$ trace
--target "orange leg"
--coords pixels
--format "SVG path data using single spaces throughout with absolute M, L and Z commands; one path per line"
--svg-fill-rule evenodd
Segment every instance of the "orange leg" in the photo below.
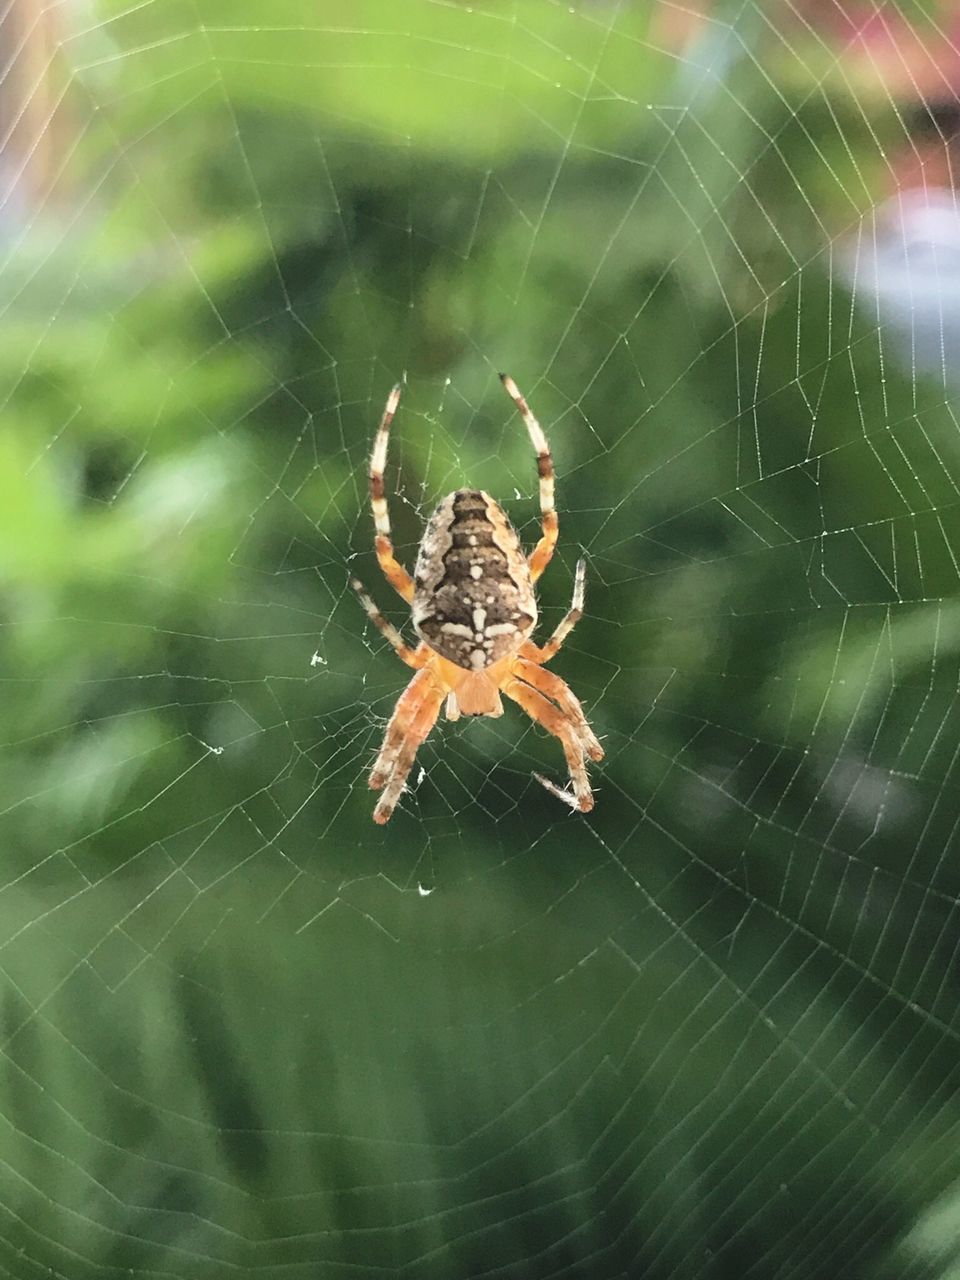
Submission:
M 583 747 L 575 730 L 564 714 L 540 693 L 515 677 L 511 677 L 502 685 L 502 691 L 524 709 L 530 717 L 539 723 L 560 740 L 562 744 L 578 807 L 585 812 L 593 809 L 594 801 L 586 771 Z
M 376 437 L 371 457 L 369 472 L 370 497 L 376 532 L 375 541 L 376 553 L 380 567 L 389 582 L 406 602 L 411 602 L 414 594 L 414 582 L 405 568 L 396 558 L 391 538 L 391 529 L 385 491 L 384 477 L 390 426 L 398 405 L 401 391 L 400 384 L 396 384 L 389 395 Z
M 385 824 L 390 818 L 403 789 L 418 750 L 434 725 L 445 695 L 445 689 L 437 683 L 431 671 L 424 670 L 415 675 L 398 702 L 386 734 L 382 748 L 369 779 L 371 788 L 384 790 L 372 817 L 379 824 Z
M 604 753 L 585 716 L 580 702 L 563 679 L 555 674 L 545 670 L 533 662 L 520 657 L 513 662 L 512 671 L 525 682 L 553 700 L 573 727 L 589 757 L 596 761 L 602 760 Z
M 538 460 L 539 486 L 543 533 L 537 545 L 528 558 L 528 564 L 532 580 L 536 581 L 541 575 L 552 557 L 558 536 L 558 519 L 554 504 L 554 484 L 555 476 L 551 452 L 544 432 L 512 378 L 501 372 L 500 377 L 505 389 L 516 405 L 526 426 Z
M 420 670 L 410 681 L 398 699 L 388 724 L 380 750 L 369 777 L 369 786 L 377 791 L 383 787 L 391 772 L 402 741 L 409 730 L 427 692 L 433 684 L 432 674 L 426 670 Z

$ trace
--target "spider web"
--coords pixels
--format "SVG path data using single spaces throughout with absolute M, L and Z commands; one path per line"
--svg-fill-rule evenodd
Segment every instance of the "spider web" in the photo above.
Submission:
M 959 1264 L 957 925 L 960 434 L 956 406 L 960 225 L 951 170 L 960 35 L 946 5 L 588 3 L 186 0 L 46 5 L 11 2 L 3 16 L 3 497 L 2 1041 L 0 1274 L 11 1276 L 656 1276 L 951 1275 Z M 514 375 L 548 432 L 557 466 L 561 541 L 540 590 L 543 638 L 564 613 L 579 555 L 588 559 L 587 613 L 552 665 L 582 699 L 606 749 L 592 815 L 573 814 L 532 777 L 566 783 L 561 749 L 511 705 L 502 719 L 437 724 L 391 824 L 375 828 L 366 776 L 408 672 L 365 618 L 347 584 L 356 573 L 409 640 L 407 613 L 376 570 L 364 469 L 389 386 L 406 377 L 386 471 L 396 542 L 408 566 L 434 503 L 464 483 L 498 496 L 530 546 L 538 534 L 536 459 L 496 371 Z

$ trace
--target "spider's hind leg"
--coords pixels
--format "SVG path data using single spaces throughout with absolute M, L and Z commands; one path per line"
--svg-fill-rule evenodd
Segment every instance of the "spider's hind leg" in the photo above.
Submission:
M 415 589 L 413 580 L 406 569 L 396 558 L 391 536 L 391 528 L 384 479 L 390 426 L 400 400 L 401 386 L 398 382 L 392 389 L 387 401 L 375 440 L 369 466 L 369 481 L 371 505 L 375 524 L 375 547 L 380 568 L 389 582 L 408 604 L 412 601 Z
M 551 451 L 543 429 L 514 381 L 508 374 L 501 373 L 500 378 L 507 393 L 515 403 L 527 428 L 530 439 L 537 456 L 542 527 L 542 535 L 537 545 L 527 559 L 531 578 L 535 582 L 542 574 L 553 554 L 558 538 L 558 518 L 555 508 L 555 474 Z

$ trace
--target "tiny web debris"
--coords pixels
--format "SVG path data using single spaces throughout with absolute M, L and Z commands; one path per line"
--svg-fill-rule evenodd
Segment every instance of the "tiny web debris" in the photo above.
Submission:
M 562 801 L 573 810 L 579 811 L 579 805 L 573 793 L 561 787 L 543 775 L 537 772 L 533 772 L 533 777 L 548 791 L 557 798 Z

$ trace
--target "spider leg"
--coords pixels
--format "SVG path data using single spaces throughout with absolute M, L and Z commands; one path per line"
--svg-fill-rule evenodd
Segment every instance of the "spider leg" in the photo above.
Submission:
M 593 809 L 594 801 L 585 766 L 583 746 L 572 724 L 563 713 L 536 690 L 515 677 L 510 677 L 501 687 L 505 694 L 520 705 L 528 715 L 557 737 L 562 744 L 578 807 L 585 812 Z
M 414 675 L 397 701 L 387 727 L 382 744 L 369 776 L 369 786 L 376 791 L 382 789 L 391 773 L 403 739 L 410 727 L 429 687 L 433 684 L 429 671 L 422 670 Z
M 554 701 L 574 728 L 587 755 L 597 762 L 603 758 L 604 753 L 585 716 L 580 701 L 562 678 L 551 672 L 545 670 L 534 662 L 519 657 L 513 662 L 512 671 L 524 681 Z
M 369 480 L 371 504 L 375 526 L 375 545 L 378 563 L 388 581 L 406 602 L 411 602 L 414 594 L 414 583 L 407 570 L 396 558 L 391 537 L 391 529 L 384 480 L 390 426 L 400 399 L 401 387 L 398 382 L 390 392 L 375 440 L 369 466 Z
M 530 641 L 525 642 L 520 651 L 521 655 L 541 664 L 550 661 L 558 652 L 566 638 L 582 616 L 585 593 L 586 562 L 581 558 L 577 564 L 571 606 L 545 645 L 540 648 Z
M 385 824 L 390 818 L 403 789 L 418 750 L 436 722 L 446 691 L 427 668 L 415 675 L 399 700 L 387 730 L 382 748 L 370 776 L 370 786 L 375 789 L 383 789 L 381 798 L 374 810 L 373 817 L 378 824 Z
M 501 372 L 500 377 L 505 389 L 516 405 L 526 426 L 538 460 L 539 488 L 543 533 L 537 545 L 528 558 L 528 562 L 531 578 L 534 582 L 540 577 L 552 557 L 558 536 L 558 519 L 554 504 L 554 468 L 550 448 L 542 428 L 512 378 Z
M 377 606 L 358 579 L 352 577 L 349 584 L 356 592 L 365 611 L 370 619 L 394 648 L 401 660 L 411 667 L 418 668 L 422 667 L 429 656 L 429 649 L 422 643 L 414 650 L 406 645 L 397 629 L 382 615 Z

